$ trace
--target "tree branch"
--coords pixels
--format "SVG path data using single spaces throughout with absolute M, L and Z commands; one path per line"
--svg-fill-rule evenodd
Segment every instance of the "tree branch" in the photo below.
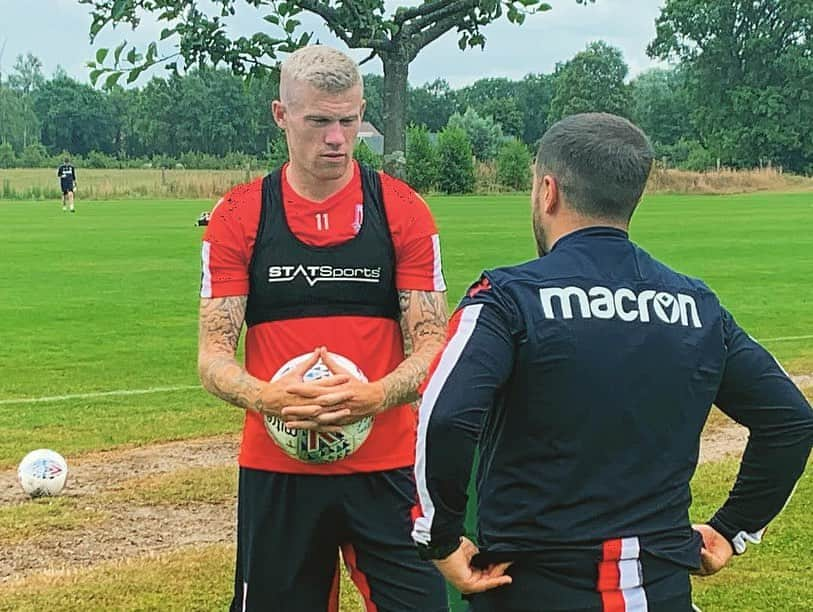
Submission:
M 344 25 L 343 17 L 337 10 L 325 2 L 318 0 L 298 0 L 297 4 L 303 9 L 313 13 L 321 17 L 329 28 L 334 33 L 351 48 L 370 48 L 376 53 L 386 50 L 390 42 L 386 37 L 377 38 L 371 37 L 363 37 L 358 32 L 348 35 L 347 30 L 339 26 Z
M 474 9 L 477 4 L 476 0 L 455 0 L 451 2 L 447 2 L 432 13 L 427 13 L 417 18 L 413 22 L 405 24 L 402 28 L 405 36 L 411 36 L 419 34 L 432 24 L 441 21 L 451 16 L 458 18 L 463 15 Z
M 438 21 L 434 25 L 416 34 L 412 38 L 412 42 L 416 52 L 428 45 L 448 31 L 459 24 L 459 15 L 455 14 Z
M 429 14 L 453 1 L 454 0 L 433 0 L 415 7 L 410 7 L 396 13 L 394 20 L 396 24 L 401 25 L 407 21 L 414 18 Z

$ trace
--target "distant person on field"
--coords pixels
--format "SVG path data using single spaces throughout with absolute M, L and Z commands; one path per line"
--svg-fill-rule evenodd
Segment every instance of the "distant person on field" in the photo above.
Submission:
M 531 197 L 533 226 L 540 257 L 527 263 L 488 271 L 470 288 L 450 322 L 449 338 L 422 390 L 416 464 L 421 511 L 412 534 L 424 558 L 430 558 L 457 589 L 470 595 L 471 612 L 618 611 L 688 612 L 692 611 L 690 573 L 713 574 L 750 544 L 760 543 L 768 523 L 782 510 L 805 466 L 813 440 L 813 413 L 807 400 L 769 353 L 740 328 L 712 290 L 701 281 L 671 270 L 628 239 L 628 224 L 646 186 L 654 150 L 642 131 L 625 119 L 607 114 L 580 114 L 555 123 L 542 137 L 537 156 Z M 689 523 L 690 483 L 698 462 L 700 437 L 712 403 L 751 431 L 738 476 L 727 501 L 705 524 Z M 478 548 L 463 536 L 466 492 L 475 446 L 479 444 Z
M 62 165 L 57 169 L 57 176 L 59 177 L 62 191 L 62 210 L 65 211 L 69 208 L 70 212 L 75 213 L 74 200 L 74 193 L 76 186 L 76 169 L 71 163 L 70 157 L 65 157 Z
M 414 460 L 417 388 L 445 338 L 447 313 L 437 228 L 426 202 L 405 183 L 354 161 L 353 149 L 364 111 L 363 86 L 357 64 L 342 52 L 323 46 L 308 46 L 289 55 L 281 66 L 279 99 L 272 102 L 273 118 L 285 132 L 291 160 L 265 177 L 232 189 L 213 210 L 203 238 L 200 317 L 199 371 L 204 386 L 215 395 L 246 410 L 239 462 L 237 557 L 232 612 L 309 612 L 338 610 L 339 549 L 370 612 L 447 612 L 445 582 L 432 564 L 418 559 L 410 537 L 412 509 L 415 503 Z M 369 430 L 369 437 L 355 448 L 338 426 L 353 425 Z M 303 375 L 320 362 L 336 376 L 303 382 Z M 244 321 L 246 326 L 244 363 L 235 359 Z M 346 358 L 367 377 L 363 382 L 338 363 Z M 292 358 L 305 360 L 288 370 Z

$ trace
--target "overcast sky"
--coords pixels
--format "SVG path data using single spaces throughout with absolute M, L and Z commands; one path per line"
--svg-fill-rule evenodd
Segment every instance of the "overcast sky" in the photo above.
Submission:
M 632 76 L 656 64 L 646 56 L 645 48 L 655 35 L 654 21 L 662 5 L 663 0 L 597 0 L 595 5 L 581 6 L 574 0 L 548 0 L 554 10 L 529 17 L 522 26 L 512 25 L 504 19 L 485 27 L 487 42 L 485 50 L 473 49 L 462 52 L 457 48 L 457 34 L 451 31 L 422 51 L 410 67 L 410 83 L 417 85 L 443 77 L 456 89 L 484 77 L 505 77 L 518 80 L 528 73 L 551 72 L 557 62 L 566 61 L 592 41 L 602 39 L 622 50 Z M 89 78 L 85 63 L 94 57 L 96 48 L 115 46 L 123 40 L 143 45 L 157 39 L 161 27 L 147 17 L 135 33 L 128 28 L 106 29 L 93 47 L 89 42 L 88 32 L 91 21 L 88 8 L 73 0 L 0 0 L 0 49 L 5 45 L 0 67 L 5 76 L 9 73 L 17 55 L 31 52 L 42 60 L 46 76 L 50 76 L 59 64 L 74 78 L 84 82 Z M 231 25 L 233 33 L 250 34 L 266 24 L 252 8 L 243 5 Z M 317 17 L 304 20 L 324 43 L 340 46 L 321 24 Z M 381 72 L 381 63 L 374 59 L 363 66 L 363 72 Z M 409 5 L 417 2 L 388 0 L 387 6 Z M 361 61 L 367 53 L 353 50 L 352 55 Z M 150 76 L 141 77 L 135 84 L 143 84 Z M 159 48 L 169 52 L 169 45 Z

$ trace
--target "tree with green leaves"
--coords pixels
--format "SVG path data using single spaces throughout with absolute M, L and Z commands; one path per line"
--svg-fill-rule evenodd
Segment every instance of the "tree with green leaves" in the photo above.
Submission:
M 176 51 L 166 57 L 158 51 L 158 40 L 150 43 L 143 54 L 134 47 L 127 48 L 126 40 L 112 51 L 99 48 L 94 62 L 90 62 L 92 80 L 106 74 L 106 83 L 110 86 L 126 73 L 128 82 L 134 81 L 143 71 L 160 62 L 167 62 L 170 68 L 177 69 L 179 59 L 187 66 L 209 62 L 215 65 L 224 64 L 236 72 L 258 74 L 275 65 L 278 54 L 290 52 L 312 40 L 312 34 L 301 31 L 300 14 L 307 12 L 319 16 L 331 32 L 351 49 L 370 49 L 369 59 L 377 56 L 382 62 L 384 74 L 383 110 L 384 156 L 405 149 L 405 124 L 409 66 L 421 50 L 449 31 L 458 31 L 460 49 L 485 46 L 484 26 L 504 16 L 513 23 L 522 24 L 528 14 L 550 10 L 550 5 L 540 0 L 424 0 L 417 5 L 396 7 L 389 15 L 383 0 L 281 0 L 219 0 L 211 4 L 195 0 L 78 0 L 90 7 L 92 19 L 90 34 L 92 41 L 105 27 L 126 24 L 137 27 L 144 12 L 155 14 L 164 27 L 160 36 L 161 41 L 174 37 L 177 41 Z M 261 30 L 251 36 L 230 37 L 227 20 L 244 4 L 260 11 L 266 27 L 278 26 L 273 36 Z M 575 0 L 582 5 L 595 0 Z
M 658 157 L 662 157 L 666 149 L 673 146 L 682 138 L 690 138 L 693 134 L 693 129 L 691 124 L 685 72 L 679 68 L 666 69 L 655 68 L 646 71 L 637 76 L 630 84 L 632 105 L 631 110 L 631 119 L 648 135 L 654 146 Z
M 382 76 L 375 74 L 363 74 L 364 96 L 366 103 L 364 115 L 364 120 L 369 122 L 378 129 L 382 129 L 383 123 L 383 99 L 384 85 Z
M 13 149 L 10 143 L 6 142 L 2 142 L 0 145 L 0 168 L 13 168 L 16 164 L 16 157 Z
M 354 159 L 370 167 L 377 169 L 381 169 L 382 165 L 382 157 L 371 148 L 367 143 L 361 140 L 356 143 L 353 152 Z
M 631 102 L 629 88 L 624 82 L 629 70 L 621 51 L 603 41 L 591 42 L 584 51 L 578 53 L 569 61 L 557 66 L 554 79 L 554 94 L 551 101 L 548 122 L 553 123 L 568 115 L 587 112 L 606 112 L 628 117 L 630 113 Z
M 430 132 L 438 132 L 447 124 L 449 117 L 456 111 L 456 94 L 445 79 L 438 79 L 418 87 L 408 89 L 407 116 L 410 124 L 426 126 Z
M 553 85 L 554 79 L 553 75 L 547 74 L 530 74 L 525 76 L 519 84 L 516 100 L 522 114 L 523 130 L 521 135 L 524 142 L 533 148 L 549 126 L 548 119 L 550 106 L 554 91 Z
M 417 126 L 413 125 L 407 129 L 406 161 L 407 181 L 416 191 L 423 192 L 432 189 L 438 181 L 440 164 L 437 150 L 430 138 L 428 130 L 425 126 Z
M 40 130 L 40 123 L 32 107 L 29 96 L 20 91 L 0 86 L 0 143 L 8 143 L 18 154 L 31 143 L 39 140 Z
M 8 78 L 8 86 L 19 91 L 26 95 L 30 94 L 42 85 L 45 81 L 42 71 L 42 64 L 41 60 L 29 52 L 25 56 L 18 55 L 12 72 Z
M 531 168 L 532 162 L 532 155 L 524 143 L 515 138 L 505 142 L 501 147 L 497 159 L 497 180 L 503 186 L 516 191 L 524 191 L 530 189 L 532 172 Z
M 813 171 L 813 22 L 813 3 L 807 0 L 668 0 L 656 22 L 657 36 L 647 49 L 652 57 L 680 61 L 687 72 L 693 122 L 705 147 L 725 163 L 741 167 L 751 167 L 770 161 L 795 171 Z
M 41 141 L 52 153 L 64 150 L 83 155 L 94 150 L 108 154 L 114 153 L 118 118 L 114 116 L 108 97 L 86 84 L 82 84 L 70 78 L 56 78 L 44 83 L 33 95 L 33 107 L 41 122 Z
M 437 185 L 441 192 L 450 194 L 472 193 L 475 187 L 475 173 L 472 148 L 465 131 L 460 128 L 449 126 L 438 135 L 438 143 L 439 173 Z
M 475 157 L 481 161 L 487 161 L 493 159 L 496 155 L 503 138 L 502 128 L 490 117 L 482 117 L 471 106 L 462 114 L 456 113 L 449 118 L 448 127 L 458 128 L 465 132 L 470 143 Z

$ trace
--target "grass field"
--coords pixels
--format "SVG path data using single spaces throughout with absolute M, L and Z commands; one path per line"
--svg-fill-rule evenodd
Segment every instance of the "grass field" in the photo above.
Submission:
M 199 200 L 79 201 L 76 215 L 62 213 L 57 202 L 0 202 L 0 373 L 0 468 L 10 468 L 32 447 L 54 447 L 71 458 L 96 450 L 238 431 L 240 412 L 224 407 L 197 388 L 195 365 L 200 229 L 193 221 L 211 203 Z M 813 193 L 728 196 L 648 196 L 636 217 L 630 234 L 650 252 L 683 271 L 703 277 L 751 334 L 764 342 L 792 373 L 813 373 L 813 292 L 810 288 L 813 268 Z M 34 609 L 143 609 L 206 610 L 224 607 L 230 582 L 232 552 L 229 546 L 214 545 L 54 576 L 31 579 L 15 586 L 0 587 L 0 610 Z M 711 610 L 797 610 L 813 600 L 813 586 L 791 579 L 809 573 L 813 536 L 808 517 L 813 504 L 813 488 L 808 474 L 764 550 L 736 561 L 736 570 L 698 584 L 698 602 Z M 483 268 L 520 261 L 534 256 L 526 196 L 431 198 L 442 237 L 450 304 L 454 304 Z M 26 528 L 100 520 L 95 510 L 59 501 L 18 505 L 0 512 L 0 541 L 23 537 Z M 710 500 L 722 498 L 732 477 L 733 463 L 702 466 L 695 484 L 705 505 L 694 508 L 698 518 L 706 517 Z M 156 499 L 176 497 L 191 486 L 185 474 L 136 483 L 126 503 L 156 503 Z M 190 503 L 209 503 L 232 493 L 230 475 L 217 472 L 213 491 L 200 482 Z M 140 394 L 101 396 L 91 394 L 118 391 Z M 123 502 L 120 492 L 109 497 L 110 504 Z
M 96 200 L 128 198 L 166 197 L 173 198 L 217 198 L 235 184 L 247 181 L 249 176 L 245 170 L 128 169 L 91 169 L 77 168 L 77 197 Z M 0 200 L 47 200 L 61 197 L 61 192 L 55 169 L 43 168 L 26 169 L 3 169 L 0 175 Z

